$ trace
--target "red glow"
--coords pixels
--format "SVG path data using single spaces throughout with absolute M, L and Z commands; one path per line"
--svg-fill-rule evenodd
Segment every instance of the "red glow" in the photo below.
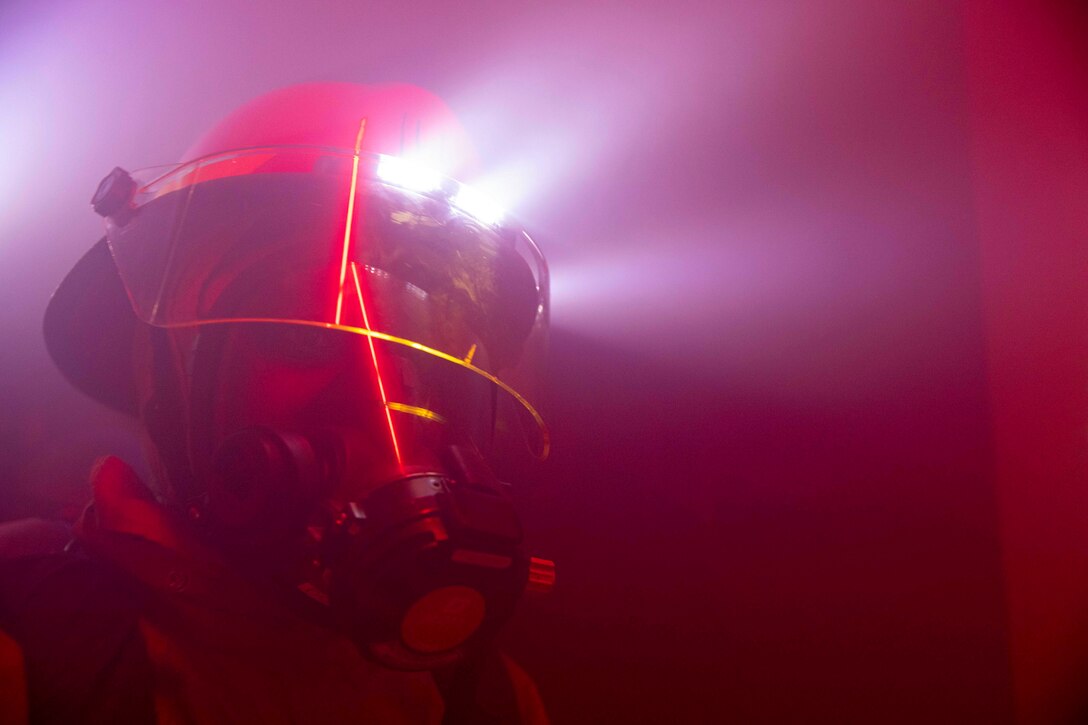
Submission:
M 356 197 L 361 148 L 366 128 L 367 119 L 360 120 L 354 146 L 354 156 L 352 162 L 352 171 L 346 215 L 335 317 L 335 324 L 339 325 L 341 321 L 344 293 L 354 219 Z M 376 379 L 386 418 L 392 446 L 398 467 L 403 472 L 403 464 L 384 385 L 380 371 L 375 345 L 372 337 L 367 336 Z M 371 329 L 356 264 L 350 263 L 364 326 L 367 330 Z
M 369 346 L 379 391 L 390 434 L 392 444 L 398 467 L 403 471 L 403 465 L 391 413 L 380 370 L 373 337 L 367 335 L 367 341 Z M 354 282 L 358 297 L 363 322 L 366 329 L 371 330 L 362 291 L 357 267 L 353 261 L 351 266 Z
M 343 301 L 343 296 L 353 223 L 354 212 L 360 157 L 360 149 L 366 126 L 366 118 L 363 118 L 360 122 L 354 146 L 354 156 L 352 162 L 352 171 L 345 225 L 341 265 L 339 277 L 338 295 L 334 322 L 340 325 Z M 362 298 L 360 292 L 360 303 L 362 306 Z

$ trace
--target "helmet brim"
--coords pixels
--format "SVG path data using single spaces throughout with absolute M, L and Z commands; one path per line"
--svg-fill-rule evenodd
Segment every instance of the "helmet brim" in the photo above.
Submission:
M 137 322 L 130 301 L 119 276 L 105 238 L 96 243 L 76 264 L 61 283 L 51 298 L 44 315 L 43 330 L 47 350 L 64 377 L 76 388 L 104 405 L 126 414 L 135 415 L 137 410 L 133 380 L 133 339 Z

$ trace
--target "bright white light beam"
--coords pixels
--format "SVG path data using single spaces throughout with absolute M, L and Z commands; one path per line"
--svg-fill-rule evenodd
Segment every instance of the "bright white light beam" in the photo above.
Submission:
M 450 201 L 450 203 L 484 224 L 491 225 L 496 225 L 501 222 L 505 214 L 504 210 L 495 202 L 484 194 L 471 187 L 461 185 Z
M 438 190 L 442 183 L 442 177 L 436 172 L 412 161 L 399 157 L 382 155 L 379 160 L 376 173 L 381 181 L 413 191 L 424 193 Z

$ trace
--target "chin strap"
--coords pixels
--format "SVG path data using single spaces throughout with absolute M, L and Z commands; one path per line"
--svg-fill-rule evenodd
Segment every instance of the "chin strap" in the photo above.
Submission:
M 100 460 L 93 468 L 91 482 L 94 497 L 75 526 L 75 541 L 88 551 L 99 554 L 154 590 L 181 596 L 231 601 L 231 594 L 240 584 L 235 582 L 221 556 L 202 543 L 188 527 L 186 521 L 157 503 L 151 493 L 127 464 L 119 458 L 110 456 Z
M 171 487 L 173 501 L 186 502 L 202 495 L 203 491 L 198 486 L 188 448 L 189 437 L 186 424 L 187 410 L 180 387 L 184 376 L 180 369 L 172 340 L 167 330 L 152 327 L 148 331 L 152 355 L 151 362 L 154 385 L 151 397 L 140 409 L 141 420 L 157 452 L 166 480 L 159 482 Z

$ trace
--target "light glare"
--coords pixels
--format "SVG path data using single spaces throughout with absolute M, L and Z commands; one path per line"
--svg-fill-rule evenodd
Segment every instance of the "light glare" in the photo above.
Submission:
M 490 198 L 473 188 L 462 185 L 456 194 L 451 200 L 451 204 L 485 224 L 496 225 L 501 222 L 504 216 L 504 210 Z
M 390 184 L 418 192 L 429 192 L 437 190 L 441 186 L 442 178 L 438 173 L 416 163 L 400 157 L 382 155 L 379 160 L 376 173 L 381 180 Z

